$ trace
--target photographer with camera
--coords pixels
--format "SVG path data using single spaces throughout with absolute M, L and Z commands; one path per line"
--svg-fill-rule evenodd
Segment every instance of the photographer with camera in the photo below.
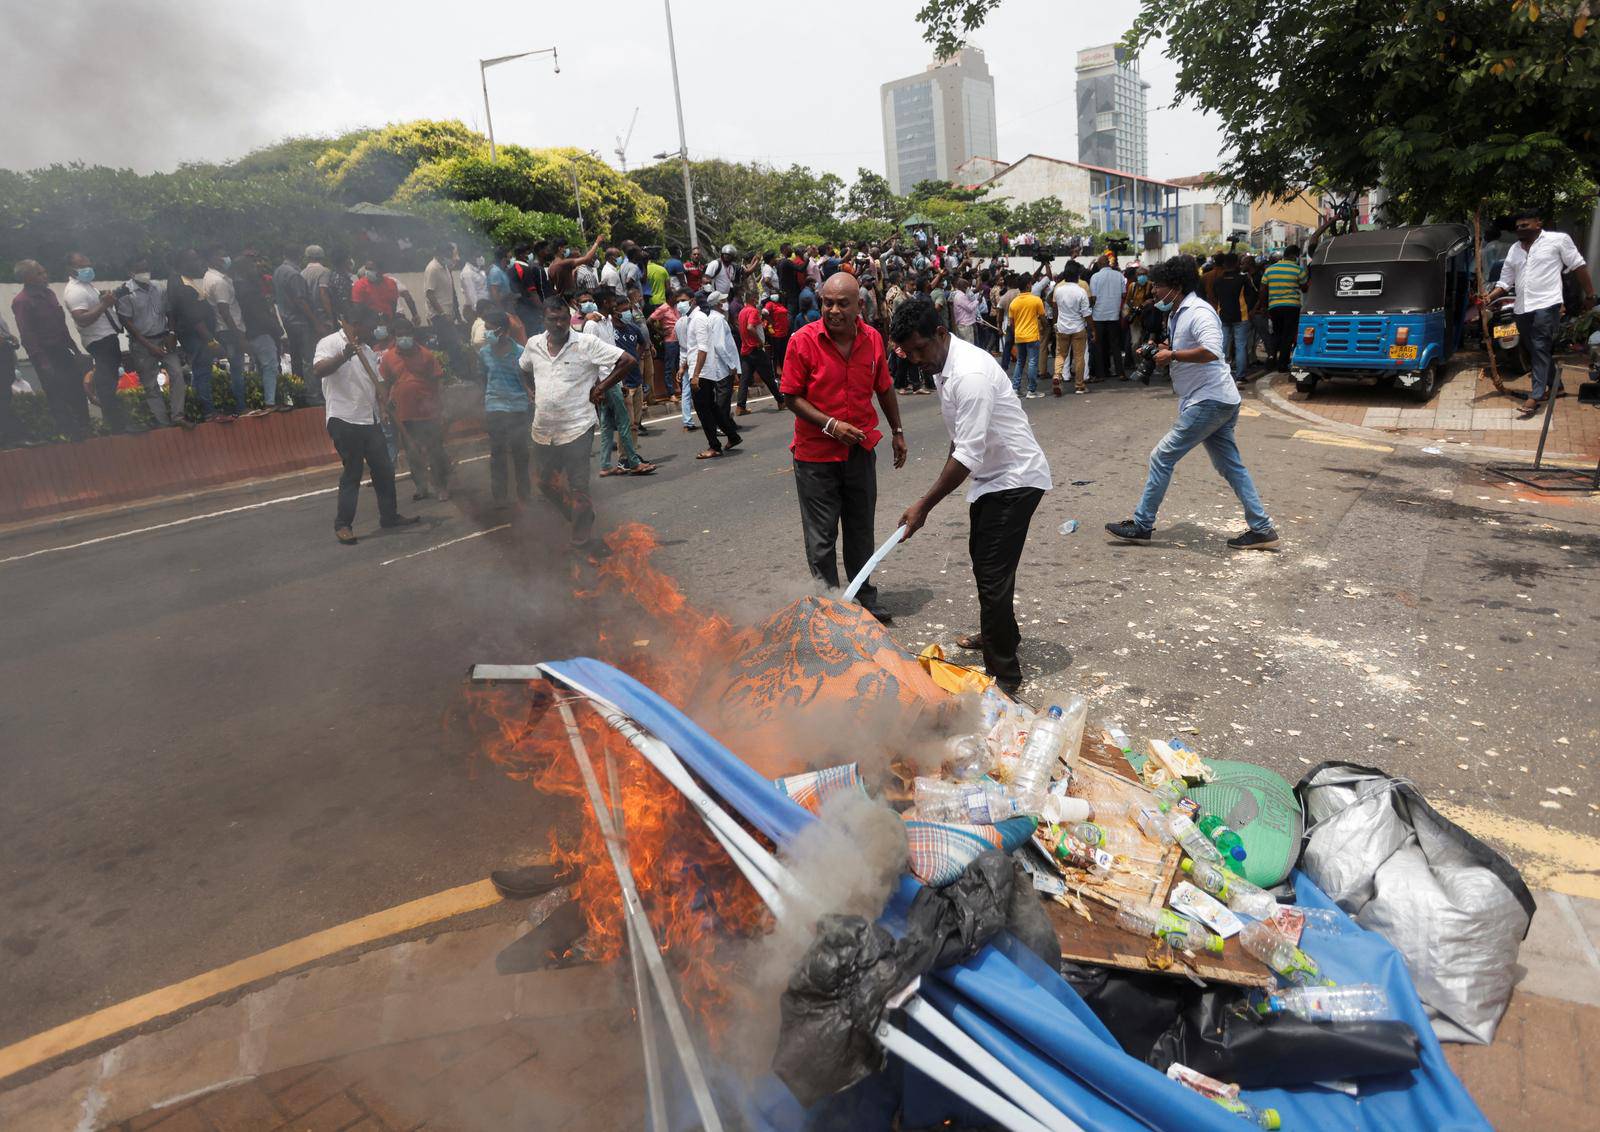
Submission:
M 1141 500 L 1131 519 L 1106 524 L 1106 530 L 1115 537 L 1133 543 L 1149 543 L 1158 510 L 1178 461 L 1197 445 L 1204 445 L 1215 467 L 1232 488 L 1244 507 L 1249 530 L 1227 542 L 1232 549 L 1264 549 L 1278 545 L 1279 537 L 1263 507 L 1233 437 L 1242 401 L 1228 364 L 1223 360 L 1225 335 L 1217 311 L 1198 294 L 1199 278 L 1193 257 L 1179 256 L 1155 266 L 1149 273 L 1157 308 L 1168 313 L 1170 341 L 1162 343 L 1153 360 L 1157 366 L 1169 366 L 1173 387 L 1180 400 L 1178 421 L 1150 454 L 1148 479 Z

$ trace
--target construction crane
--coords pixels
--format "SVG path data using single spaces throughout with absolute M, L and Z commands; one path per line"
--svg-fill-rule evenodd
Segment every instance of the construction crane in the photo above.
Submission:
M 619 160 L 621 171 L 627 172 L 627 162 L 626 153 L 637 119 L 639 109 L 636 105 L 626 135 L 617 135 L 617 145 L 614 151 Z

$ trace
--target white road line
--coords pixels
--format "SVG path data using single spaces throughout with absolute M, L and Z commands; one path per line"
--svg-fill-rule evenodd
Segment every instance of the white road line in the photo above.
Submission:
M 386 566 L 430 553 L 434 551 L 510 528 L 511 523 L 504 523 L 492 528 L 477 531 L 388 560 L 379 563 L 380 566 Z
M 0 566 L 50 554 L 78 549 L 148 533 L 156 532 L 282 504 L 334 493 L 338 490 L 336 486 L 276 498 L 128 530 L 68 544 L 43 548 L 30 552 L 0 559 Z M 454 461 L 458 465 L 487 459 L 487 453 Z M 410 478 L 410 472 L 397 475 L 397 481 Z M 363 481 L 362 487 L 371 486 L 369 479 Z

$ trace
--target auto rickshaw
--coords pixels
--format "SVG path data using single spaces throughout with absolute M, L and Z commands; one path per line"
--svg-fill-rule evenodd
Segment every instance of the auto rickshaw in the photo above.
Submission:
M 1308 267 L 1308 283 L 1290 368 L 1298 390 L 1308 396 L 1323 378 L 1375 379 L 1381 387 L 1398 386 L 1422 402 L 1434 396 L 1442 365 L 1461 344 L 1472 287 L 1471 235 L 1463 224 L 1433 224 L 1348 233 L 1322 242 Z

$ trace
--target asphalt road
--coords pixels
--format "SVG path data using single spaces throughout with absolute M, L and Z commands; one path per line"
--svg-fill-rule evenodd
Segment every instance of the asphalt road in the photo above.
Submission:
M 168 514 L 111 517 L 85 529 L 0 538 L 0 579 L 7 595 L 0 703 L 0 1044 L 84 1013 L 357 916 L 471 880 L 542 847 L 563 808 L 483 762 L 459 718 L 462 676 L 473 661 L 531 661 L 583 651 L 595 632 L 542 506 L 515 515 L 509 528 L 441 546 L 508 521 L 483 508 L 485 463 L 463 464 L 455 501 L 418 504 L 424 525 L 336 546 L 328 493 L 121 536 L 231 504 L 200 501 Z M 1310 765 L 1332 757 L 1379 765 L 1412 778 L 1428 795 L 1583 834 L 1596 833 L 1595 601 L 1587 595 L 1600 548 L 1600 504 L 1525 500 L 1469 462 L 1408 448 L 1346 447 L 1249 402 L 1240 444 L 1286 540 L 1280 553 L 1236 554 L 1222 544 L 1243 526 L 1228 490 L 1198 453 L 1180 466 L 1152 546 L 1111 544 L 1099 526 L 1132 511 L 1147 453 L 1176 411 L 1170 392 L 1116 384 L 1084 396 L 1027 403 L 1058 483 L 1037 514 L 1018 583 L 1030 701 L 1046 704 L 1068 686 L 1090 693 L 1097 719 L 1164 736 L 1186 726 L 1203 754 L 1261 760 L 1294 780 Z M 669 424 L 643 448 L 662 468 L 654 478 L 596 480 L 603 523 L 639 518 L 659 529 L 662 562 L 698 605 L 750 621 L 808 590 L 786 447 L 790 420 L 761 403 L 739 454 L 696 463 L 701 440 Z M 976 627 L 961 502 L 949 499 L 878 576 L 899 639 L 913 647 Z M 904 402 L 912 459 L 900 472 L 880 464 L 879 537 L 942 465 L 946 444 L 934 397 Z M 372 495 L 364 492 L 358 533 L 375 527 Z

